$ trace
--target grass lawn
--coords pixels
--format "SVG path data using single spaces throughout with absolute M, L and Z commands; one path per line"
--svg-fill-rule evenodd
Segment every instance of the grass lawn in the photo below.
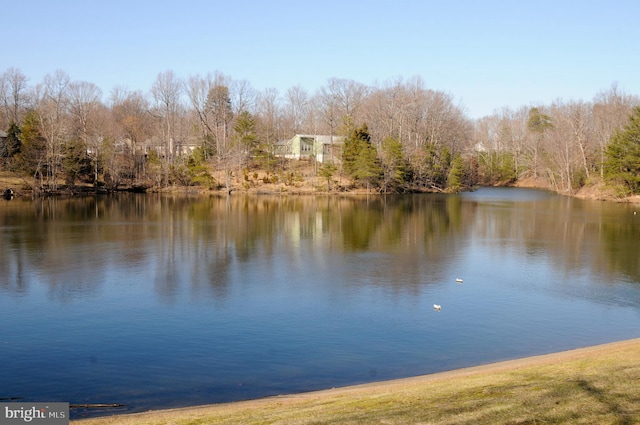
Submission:
M 160 425 L 201 424 L 430 424 L 640 424 L 640 338 L 616 343 L 412 378 L 302 394 L 276 397 L 260 400 L 96 418 L 71 422 L 84 425 L 119 424 Z

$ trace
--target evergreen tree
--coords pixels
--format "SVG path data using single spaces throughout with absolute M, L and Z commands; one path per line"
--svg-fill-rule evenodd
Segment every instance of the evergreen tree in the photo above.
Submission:
M 627 124 L 623 129 L 615 132 L 611 139 L 606 151 L 606 156 L 604 165 L 605 177 L 609 182 L 622 185 L 624 194 L 636 194 L 640 193 L 640 107 L 635 107 Z
M 62 162 L 63 169 L 65 174 L 65 182 L 69 185 L 74 185 L 79 179 L 86 182 L 92 181 L 93 175 L 93 169 L 91 159 L 87 154 L 87 150 L 86 146 L 81 140 L 75 139 L 66 143 L 64 149 L 64 156 Z
M 220 157 L 224 157 L 229 153 L 228 138 L 231 128 L 230 124 L 233 118 L 233 114 L 231 100 L 229 92 L 229 88 L 225 85 L 216 85 L 209 90 L 205 106 L 205 114 L 212 116 L 212 126 L 213 136 L 215 140 L 215 153 Z
M 31 175 L 35 178 L 40 180 L 41 184 L 45 173 L 44 173 L 46 154 L 46 142 L 39 129 L 39 121 L 37 116 L 34 111 L 29 111 L 24 118 L 19 134 L 20 146 L 20 150 L 15 156 L 15 160 L 12 166 L 13 171 L 26 175 Z
M 447 181 L 447 190 L 450 192 L 456 193 L 460 191 L 464 184 L 464 162 L 460 154 L 456 154 L 454 157 L 449 170 Z
M 371 143 L 367 125 L 363 124 L 360 128 L 355 128 L 347 138 L 344 143 L 342 155 L 343 166 L 346 173 L 356 181 L 364 182 L 368 188 L 371 184 L 375 184 L 382 175 L 382 170 L 376 149 Z
M 215 179 L 211 174 L 206 162 L 205 147 L 198 147 L 193 151 L 189 157 L 186 165 L 190 181 L 190 184 L 205 186 L 212 190 L 215 185 Z
M 402 143 L 397 138 L 389 137 L 382 141 L 382 160 L 384 187 L 384 191 L 398 191 L 409 179 L 409 166 L 403 155 Z
M 236 140 L 242 150 L 248 153 L 252 157 L 258 156 L 259 152 L 258 138 L 256 134 L 255 118 L 247 111 L 243 111 L 238 117 L 234 125 L 234 129 Z
M 418 174 L 418 183 L 422 185 L 440 190 L 446 189 L 447 184 L 448 174 L 453 157 L 448 147 L 431 143 L 427 143 L 423 148 L 422 154 L 419 163 Z
M 365 182 L 367 189 L 371 186 L 377 184 L 382 175 L 382 168 L 375 147 L 369 143 L 364 145 L 362 149 L 359 153 L 356 160 L 355 167 L 352 177 L 357 181 Z
M 508 152 L 491 151 L 481 155 L 479 165 L 481 167 L 482 175 L 482 182 L 487 185 L 502 184 L 514 182 L 517 178 L 517 174 L 515 166 L 515 158 L 513 154 Z
M 358 157 L 365 146 L 370 143 L 370 136 L 366 124 L 363 124 L 363 126 L 359 128 L 353 128 L 347 138 L 345 139 L 342 152 L 342 158 L 344 170 L 347 174 L 352 176 L 354 174 Z
M 528 129 L 535 135 L 535 139 L 532 145 L 532 155 L 533 153 L 532 164 L 534 178 L 538 178 L 538 164 L 542 141 L 546 132 L 554 127 L 553 121 L 551 117 L 540 112 L 539 108 L 534 107 L 530 109 L 527 124 Z
M 21 131 L 20 128 L 15 121 L 12 121 L 7 132 L 7 136 L 4 147 L 4 151 L 0 153 L 0 156 L 4 156 L 10 158 L 14 156 L 19 153 L 21 148 L 20 135 Z
M 319 172 L 320 176 L 326 179 L 327 181 L 327 191 L 331 191 L 331 182 L 335 173 L 336 172 L 338 168 L 334 163 L 330 162 L 326 163 L 325 163 L 320 167 Z
M 541 134 L 550 129 L 554 127 L 551 117 L 547 115 L 540 112 L 539 108 L 534 107 L 529 110 L 529 117 L 527 122 L 527 126 L 530 131 Z

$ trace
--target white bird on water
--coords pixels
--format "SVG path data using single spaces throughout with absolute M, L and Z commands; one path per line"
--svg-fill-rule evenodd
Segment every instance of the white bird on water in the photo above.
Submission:
M 441 309 L 441 305 L 437 304 L 435 304 L 433 305 L 434 309 L 435 310 L 440 311 Z
M 458 283 L 463 283 L 463 279 L 459 278 L 457 278 L 456 281 Z

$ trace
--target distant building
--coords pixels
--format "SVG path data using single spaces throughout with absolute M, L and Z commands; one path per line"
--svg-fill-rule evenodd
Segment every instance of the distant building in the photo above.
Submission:
M 7 151 L 6 142 L 8 135 L 5 131 L 0 130 L 0 157 L 5 156 L 7 155 Z
M 297 134 L 291 139 L 279 141 L 276 145 L 274 155 L 291 159 L 315 158 L 320 163 L 331 161 L 336 162 L 340 162 L 340 151 L 344 140 L 344 136 L 326 135 L 305 135 Z
M 169 139 L 169 149 L 173 155 L 190 155 L 197 147 L 201 146 L 201 142 L 195 137 L 190 137 L 185 140 L 174 141 L 174 139 Z M 136 151 L 143 153 L 146 157 L 152 149 L 161 157 L 165 157 L 167 148 L 166 142 L 157 136 L 152 136 L 136 146 Z

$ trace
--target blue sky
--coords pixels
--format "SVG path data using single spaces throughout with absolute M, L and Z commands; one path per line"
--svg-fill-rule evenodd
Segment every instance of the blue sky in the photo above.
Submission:
M 556 100 L 591 100 L 595 94 L 615 84 L 626 93 L 640 95 L 640 2 L 635 0 L 591 1 L 461 1 L 373 0 L 365 2 L 343 0 L 271 1 L 123 0 L 100 1 L 38 0 L 23 2 L 5 0 L 1 6 L 3 40 L 0 44 L 0 72 L 12 66 L 21 70 L 34 85 L 47 74 L 61 68 L 73 79 L 96 83 L 106 95 L 117 85 L 147 92 L 159 73 L 172 69 L 180 78 L 219 71 L 237 80 L 247 80 L 258 90 L 274 87 L 282 94 L 291 86 L 300 85 L 312 93 L 331 77 L 352 79 L 365 84 L 379 84 L 401 77 L 421 76 L 427 88 L 447 92 L 464 107 L 469 117 L 478 118 L 504 108 L 548 104 Z

